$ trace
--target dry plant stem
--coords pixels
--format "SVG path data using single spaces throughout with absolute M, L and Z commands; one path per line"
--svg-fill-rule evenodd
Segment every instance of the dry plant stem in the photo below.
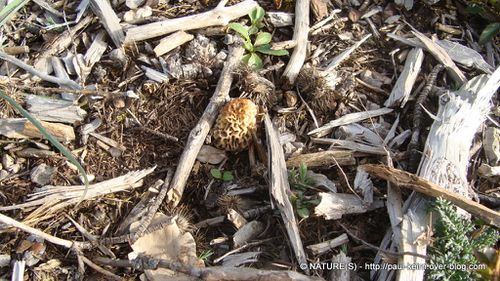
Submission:
M 247 0 L 229 7 L 223 7 L 226 1 L 222 1 L 216 8 L 207 12 L 194 15 L 160 21 L 131 28 L 127 31 L 125 39 L 126 43 L 145 40 L 167 34 L 180 30 L 184 30 L 184 31 L 203 28 L 211 26 L 225 26 L 231 21 L 246 15 L 259 5 L 253 0 Z
M 413 131 L 410 142 L 408 146 L 408 150 L 410 154 L 409 164 L 409 168 L 408 170 L 415 173 L 418 167 L 420 153 L 418 152 L 420 135 L 423 123 L 423 104 L 427 98 L 432 88 L 435 83 L 437 76 L 444 67 L 440 64 L 435 66 L 429 75 L 427 82 L 425 86 L 420 93 L 418 97 L 414 108 L 413 121 Z
M 292 85 L 293 85 L 305 61 L 308 41 L 309 26 L 310 0 L 303 0 L 299 1 L 296 1 L 295 12 L 295 22 L 293 40 L 297 42 L 297 44 L 283 73 L 283 75 L 288 81 Z
M 319 277 L 307 276 L 294 271 L 264 270 L 251 268 L 242 268 L 215 266 L 201 268 L 191 267 L 186 267 L 179 263 L 165 260 L 142 257 L 131 261 L 127 260 L 114 260 L 100 257 L 95 259 L 96 262 L 105 265 L 117 267 L 127 267 L 142 270 L 149 269 L 166 268 L 187 274 L 205 281 L 225 281 L 252 280 L 305 281 L 314 281 L 325 280 Z
M 370 248 L 381 252 L 387 255 L 395 257 L 401 257 L 399 256 L 409 255 L 419 257 L 424 259 L 428 259 L 428 256 L 419 254 L 418 253 L 408 252 L 395 252 L 382 249 L 379 247 L 370 243 L 365 241 L 358 237 L 345 226 L 340 222 L 338 223 L 349 236 L 355 240 L 366 246 Z
M 73 89 L 81 89 L 82 87 L 75 82 L 71 80 L 58 78 L 57 77 L 45 74 L 37 70 L 33 67 L 14 57 L 6 54 L 0 51 L 0 59 L 4 60 L 17 66 L 25 70 L 31 74 L 37 76 L 46 81 L 57 84 L 61 86 L 67 87 Z
M 65 217 L 70 220 L 73 224 L 80 232 L 85 238 L 94 243 L 98 242 L 96 237 L 90 233 L 82 226 L 70 217 L 69 215 L 65 214 Z M 113 252 L 109 250 L 109 249 L 102 245 L 98 245 L 99 250 L 103 253 L 111 258 L 116 258 L 116 257 Z
M 203 114 L 195 127 L 191 130 L 183 152 L 180 158 L 179 163 L 173 178 L 170 190 L 167 195 L 169 202 L 173 207 L 177 206 L 180 201 L 188 178 L 197 156 L 204 142 L 207 135 L 215 121 L 220 108 L 229 100 L 229 93 L 233 78 L 232 76 L 235 69 L 239 64 L 245 50 L 240 46 L 235 46 L 230 49 L 229 55 L 223 69 L 215 91 Z
M 97 265 L 83 255 L 79 255 L 79 258 L 81 258 L 83 262 L 96 271 L 108 277 L 105 279 L 108 279 L 109 278 L 113 280 L 122 280 L 122 278 L 120 276 L 116 275 L 105 269 Z
M 500 213 L 490 209 L 465 197 L 441 187 L 423 178 L 407 172 L 382 165 L 367 164 L 360 167 L 367 172 L 367 173 L 391 182 L 399 186 L 411 189 L 429 196 L 436 197 L 441 197 L 451 202 L 479 218 L 489 224 L 500 227 Z
M 216 217 L 204 220 L 197 223 L 195 225 L 196 228 L 201 228 L 218 225 L 219 224 L 224 222 L 226 218 L 226 216 L 220 216 Z M 265 207 L 254 208 L 256 209 L 251 209 L 242 213 L 242 214 L 245 219 L 249 219 L 255 217 L 256 217 L 267 212 L 271 210 L 271 206 L 263 206 Z
M 214 264 L 218 263 L 224 259 L 226 257 L 231 255 L 242 251 L 247 248 L 252 247 L 271 241 L 275 239 L 276 238 L 269 238 L 264 240 L 248 243 L 247 243 L 241 246 L 226 253 L 213 261 Z
M 0 213 L 0 222 L 8 226 L 17 228 L 28 233 L 41 237 L 45 240 L 57 245 L 70 249 L 74 247 L 78 249 L 84 249 L 89 248 L 90 244 L 88 243 L 71 241 L 59 238 L 45 233 L 35 228 L 28 226 L 9 217 Z

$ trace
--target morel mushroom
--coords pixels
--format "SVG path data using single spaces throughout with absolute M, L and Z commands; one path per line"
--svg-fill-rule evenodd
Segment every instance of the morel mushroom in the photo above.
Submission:
M 238 98 L 228 102 L 221 110 L 215 124 L 213 133 L 214 141 L 214 145 L 218 148 L 228 151 L 241 151 L 247 148 L 251 142 L 252 138 L 252 134 L 256 131 L 256 117 L 258 112 L 258 108 L 250 99 L 242 98 Z

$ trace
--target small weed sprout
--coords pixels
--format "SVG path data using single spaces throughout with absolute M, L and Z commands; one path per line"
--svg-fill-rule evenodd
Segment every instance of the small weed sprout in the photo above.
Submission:
M 243 25 L 239 23 L 230 23 L 228 27 L 238 33 L 244 41 L 244 47 L 247 52 L 242 59 L 243 62 L 255 69 L 259 69 L 263 67 L 263 63 L 262 59 L 258 53 L 276 56 L 284 56 L 289 54 L 287 50 L 272 50 L 270 43 L 272 39 L 272 35 L 270 33 L 261 31 L 264 26 L 263 21 L 265 14 L 263 7 L 257 7 L 249 13 L 251 24 L 250 26 Z
M 206 250 L 204 251 L 200 254 L 199 259 L 203 260 L 205 262 L 209 261 L 207 260 L 215 253 L 211 250 Z
M 234 177 L 231 171 L 222 171 L 219 169 L 211 169 L 210 172 L 213 178 L 226 182 L 229 182 L 233 180 L 234 178 Z
M 295 208 L 297 215 L 302 218 L 308 218 L 310 215 L 310 209 L 318 205 L 320 200 L 314 197 L 304 195 L 306 191 L 311 188 L 312 183 L 312 179 L 307 176 L 307 166 L 302 162 L 298 170 L 293 170 L 289 172 L 289 182 L 292 190 L 292 194 L 290 198 L 292 204 Z
M 494 229 L 490 228 L 484 231 L 478 231 L 472 223 L 463 218 L 458 214 L 455 206 L 451 203 L 445 200 L 439 198 L 432 204 L 430 209 L 438 215 L 435 225 L 435 239 L 429 250 L 430 254 L 430 269 L 427 273 L 427 280 L 481 280 L 480 274 L 474 270 L 470 270 L 471 266 L 478 266 L 479 262 L 474 255 L 475 252 L 494 245 L 498 239 L 498 231 Z M 460 268 L 451 267 L 450 265 L 459 266 Z M 445 265 L 444 269 L 441 268 Z

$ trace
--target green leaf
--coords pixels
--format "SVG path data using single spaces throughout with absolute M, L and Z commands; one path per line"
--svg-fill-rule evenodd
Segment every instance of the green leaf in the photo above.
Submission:
M 250 41 L 250 39 L 247 27 L 246 27 L 239 23 L 234 23 L 234 22 L 228 24 L 228 27 L 236 32 L 242 36 L 245 41 Z
M 247 64 L 255 69 L 260 69 L 263 67 L 263 63 L 262 60 L 259 55 L 255 53 L 251 53 Z
M 484 44 L 489 41 L 497 35 L 500 31 L 500 22 L 495 22 L 497 23 L 492 23 L 487 26 L 483 31 L 480 36 L 479 42 L 480 44 Z
M 28 0 L 15 0 L 13 1 L 12 1 L 3 8 L 0 12 L 0 27 L 4 25 L 8 20 L 14 14 L 25 5 L 30 1 Z
M 304 182 L 307 177 L 307 165 L 303 162 L 301 162 L 299 169 L 300 180 L 301 178 L 302 182 L 303 180 Z
M 297 214 L 302 218 L 308 218 L 310 214 L 309 210 L 306 208 L 301 208 L 297 209 Z
M 254 45 L 255 47 L 264 45 L 270 43 L 272 39 L 272 35 L 270 33 L 266 32 L 259 32 L 255 40 Z
M 222 180 L 228 182 L 233 180 L 234 178 L 234 176 L 233 176 L 231 171 L 224 171 L 222 176 Z
M 252 25 L 259 22 L 263 19 L 265 14 L 265 10 L 261 7 L 259 6 L 250 12 L 249 16 L 251 20 Z
M 222 172 L 218 169 L 211 169 L 210 172 L 212 176 L 216 179 L 222 179 Z
M 252 42 L 247 41 L 245 42 L 244 42 L 243 46 L 246 50 L 250 52 L 254 52 L 254 46 L 250 43 Z
M 242 62 L 247 65 L 249 65 L 249 60 L 251 56 L 251 53 L 247 54 L 242 57 Z
M 288 51 L 286 50 L 272 50 L 270 45 L 268 44 L 264 44 L 266 45 L 259 46 L 255 48 L 255 51 L 264 54 L 276 56 L 282 56 L 289 55 Z
M 259 27 L 255 25 L 253 25 L 249 27 L 248 31 L 249 35 L 251 35 L 255 34 L 259 31 Z
M 0 97 L 7 101 L 13 107 L 39 130 L 42 135 L 54 146 L 67 158 L 69 162 L 76 166 L 79 172 L 82 176 L 84 181 L 85 187 L 84 193 L 82 195 L 81 200 L 84 199 L 88 191 L 89 183 L 87 175 L 85 171 L 78 161 L 69 150 L 64 147 L 61 143 L 44 128 L 43 125 L 14 100 L 9 96 L 8 96 L 2 91 L 0 91 Z

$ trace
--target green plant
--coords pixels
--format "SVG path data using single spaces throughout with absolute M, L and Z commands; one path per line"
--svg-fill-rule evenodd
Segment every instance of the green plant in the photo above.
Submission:
M 467 2 L 467 6 L 465 10 L 468 13 L 474 15 L 478 15 L 484 19 L 489 23 L 483 30 L 480 35 L 479 42 L 480 44 L 484 44 L 491 40 L 500 33 L 500 24 L 499 20 L 500 14 L 500 0 L 471 0 Z
M 497 242 L 499 232 L 494 229 L 490 228 L 476 235 L 477 230 L 473 224 L 459 215 L 455 206 L 451 203 L 445 200 L 439 198 L 432 204 L 430 209 L 438 215 L 435 224 L 434 241 L 432 245 L 429 249 L 430 257 L 430 270 L 428 270 L 427 280 L 480 280 L 481 276 L 476 271 L 470 270 L 470 266 L 478 266 L 479 262 L 474 255 L 474 252 L 493 245 Z
M 61 143 L 44 128 L 41 123 L 30 114 L 20 105 L 13 99 L 2 91 L 0 91 L 0 98 L 4 99 L 39 130 L 42 135 L 54 146 L 67 158 L 69 162 L 76 166 L 79 172 L 82 176 L 84 181 L 85 187 L 84 193 L 82 195 L 81 200 L 83 200 L 87 194 L 89 183 L 88 178 L 85 171 L 78 161 L 69 150 L 64 147 Z
M 269 55 L 280 56 L 289 55 L 288 51 L 284 50 L 272 50 L 270 43 L 272 39 L 272 35 L 267 32 L 260 31 L 264 26 L 263 21 L 265 13 L 264 9 L 260 7 L 257 7 L 249 13 L 251 24 L 250 26 L 243 25 L 239 23 L 230 23 L 228 27 L 238 33 L 244 41 L 243 45 L 247 52 L 242 59 L 244 63 L 256 69 L 259 69 L 263 67 L 263 61 L 258 53 Z
M 205 263 L 214 253 L 213 251 L 209 249 L 204 251 L 200 254 L 199 259 L 203 260 Z
M 314 207 L 319 204 L 319 200 L 314 196 L 306 196 L 305 193 L 311 186 L 312 180 L 307 174 L 307 166 L 302 162 L 298 170 L 293 169 L 289 173 L 289 182 L 292 190 L 292 194 L 290 197 L 291 202 L 295 209 L 298 216 L 302 218 L 308 218 L 310 214 L 310 209 Z
M 234 178 L 234 177 L 231 171 L 222 171 L 219 169 L 214 169 L 216 168 L 212 169 L 211 168 L 210 172 L 213 178 L 224 181 L 225 182 L 229 182 L 233 180 Z

